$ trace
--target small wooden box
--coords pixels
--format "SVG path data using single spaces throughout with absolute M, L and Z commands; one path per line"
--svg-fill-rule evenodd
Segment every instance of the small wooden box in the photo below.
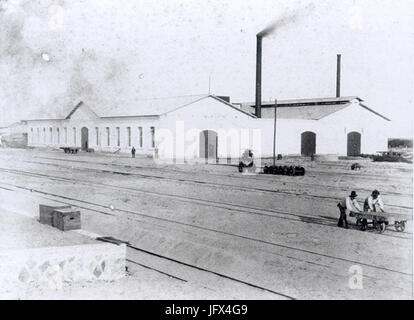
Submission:
M 53 212 L 53 226 L 63 231 L 81 229 L 81 222 L 80 211 L 74 209 L 68 208 L 65 208 L 61 209 L 55 209 Z
M 39 222 L 43 224 L 49 224 L 47 225 L 53 226 L 53 211 L 56 209 L 69 209 L 72 207 L 69 205 L 56 206 L 44 205 L 40 204 L 39 207 Z

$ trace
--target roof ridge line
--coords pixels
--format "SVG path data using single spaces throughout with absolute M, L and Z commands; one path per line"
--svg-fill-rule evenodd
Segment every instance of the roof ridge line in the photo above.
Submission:
M 207 96 L 210 94 L 206 93 L 202 93 L 204 94 L 192 94 L 188 95 L 170 96 L 160 97 L 146 98 L 142 98 L 136 99 L 133 101 L 137 101 L 154 100 L 160 100 L 174 98 L 179 98 L 192 97 L 196 97 Z
M 360 101 L 360 102 L 365 101 L 357 96 L 344 96 L 342 97 L 337 97 L 317 98 L 310 98 L 290 99 L 277 99 L 278 104 L 289 103 L 295 103 L 292 101 L 297 101 L 297 103 L 303 103 L 307 101 L 314 102 L 326 102 L 333 101 L 331 102 L 340 101 L 346 101 L 350 102 L 352 100 L 356 99 Z M 232 102 L 235 104 L 253 105 L 256 103 L 252 102 Z M 261 104 L 274 104 L 274 100 L 270 101 L 262 101 Z

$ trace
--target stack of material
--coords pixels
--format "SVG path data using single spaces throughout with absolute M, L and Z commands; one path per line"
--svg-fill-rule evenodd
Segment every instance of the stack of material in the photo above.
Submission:
M 40 204 L 39 207 L 39 219 L 40 223 L 45 224 L 52 226 L 53 226 L 53 213 L 55 209 L 69 209 L 72 207 L 69 205 L 57 206 L 53 206 Z
M 62 206 L 54 206 L 44 205 L 40 204 L 39 207 L 39 219 L 40 223 L 47 224 L 51 226 L 55 227 L 63 231 L 81 229 L 81 222 L 80 211 L 75 209 L 68 205 Z
M 63 231 L 81 229 L 80 211 L 72 209 L 73 208 L 64 208 L 62 209 L 55 209 L 53 212 L 53 226 Z
M 269 166 L 265 165 L 263 169 L 263 173 L 266 174 L 282 175 L 295 176 L 304 176 L 305 174 L 305 168 L 298 166 Z

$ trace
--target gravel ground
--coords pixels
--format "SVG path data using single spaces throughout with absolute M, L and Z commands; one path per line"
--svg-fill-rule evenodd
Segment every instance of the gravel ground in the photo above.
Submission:
M 50 246 L 65 246 L 96 243 L 98 242 L 96 241 L 78 234 L 66 233 L 47 225 L 41 224 L 35 219 L 20 214 L 15 212 L 8 211 L 3 208 L 4 204 L 4 198 L 2 197 L 2 201 L 3 205 L 0 208 L 0 250 L 38 248 Z M 0 193 L 2 195 L 5 193 Z
M 294 162 L 305 166 L 307 174 L 303 177 L 266 176 L 240 176 L 236 167 L 229 165 L 177 165 L 155 164 L 148 158 L 131 159 L 126 155 L 92 154 L 66 155 L 57 151 L 3 150 L 0 156 L 0 167 L 66 178 L 74 178 L 80 181 L 51 180 L 43 176 L 22 176 L 2 171 L 0 182 L 9 184 L 13 194 L 21 200 L 14 203 L 14 211 L 27 211 L 45 198 L 66 202 L 70 201 L 81 208 L 83 228 L 88 231 L 129 241 L 134 247 L 181 262 L 177 263 L 132 250 L 127 251 L 129 259 L 186 280 L 186 282 L 135 265 L 139 270 L 118 283 L 105 284 L 105 290 L 94 289 L 96 285 L 70 285 L 56 295 L 61 297 L 142 299 L 197 298 L 226 298 L 275 299 L 287 296 L 302 299 L 331 298 L 344 299 L 391 299 L 412 298 L 412 222 L 402 234 L 390 228 L 383 234 L 378 234 L 373 230 L 362 232 L 352 225 L 355 221 L 350 217 L 351 230 L 336 228 L 338 215 L 335 198 L 344 197 L 354 188 L 360 195 L 360 202 L 374 188 L 380 188 L 389 211 L 412 217 L 412 166 L 406 164 L 374 163 L 359 160 L 364 166 L 360 172 L 350 171 L 350 165 L 357 161 L 311 162 L 298 159 L 283 159 L 284 163 Z M 184 263 L 272 290 L 280 295 L 248 287 L 193 268 L 184 267 Z M 353 289 L 349 286 L 350 268 L 356 265 L 363 269 L 363 289 Z M 18 185 L 38 191 L 16 190 L 10 185 Z M 49 293 L 39 293 L 41 297 L 47 298 Z M 36 297 L 35 292 L 26 298 Z

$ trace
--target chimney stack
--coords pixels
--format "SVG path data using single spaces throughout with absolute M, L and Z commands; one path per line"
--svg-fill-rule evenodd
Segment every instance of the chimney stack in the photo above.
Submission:
M 336 89 L 336 97 L 339 98 L 340 96 L 340 90 L 341 72 L 341 54 L 337 54 L 337 72 Z
M 257 42 L 256 63 L 256 98 L 255 102 L 256 110 L 256 116 L 261 119 L 261 85 L 262 59 L 262 36 L 258 35 L 257 36 Z

